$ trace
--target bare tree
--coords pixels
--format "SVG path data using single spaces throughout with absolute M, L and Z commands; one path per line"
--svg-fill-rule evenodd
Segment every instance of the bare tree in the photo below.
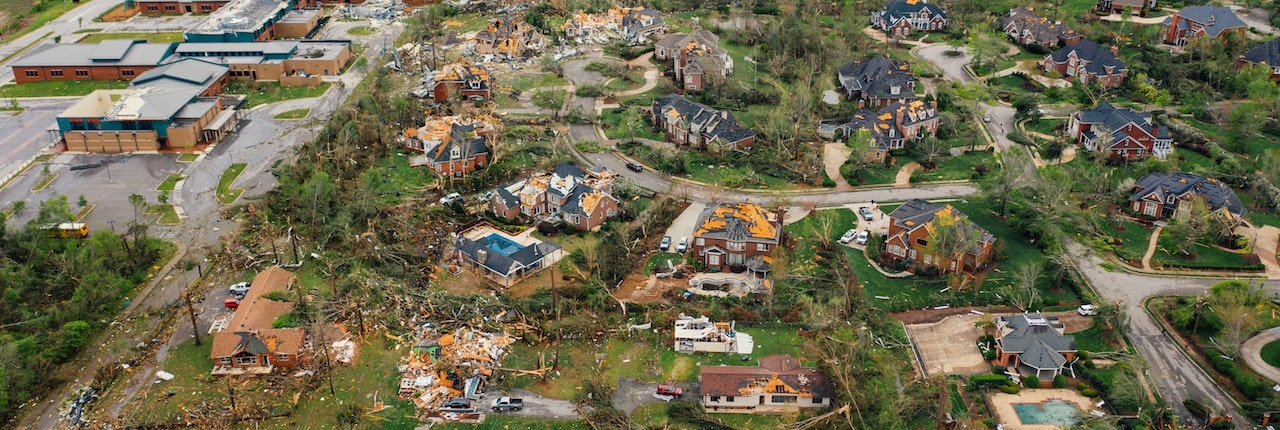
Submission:
M 1014 267 L 1012 275 L 1014 282 L 1011 286 L 1011 295 L 1015 305 L 1024 311 L 1033 306 L 1038 298 L 1038 290 L 1036 287 L 1036 282 L 1044 271 L 1044 264 L 1037 264 L 1033 262 L 1026 262 Z

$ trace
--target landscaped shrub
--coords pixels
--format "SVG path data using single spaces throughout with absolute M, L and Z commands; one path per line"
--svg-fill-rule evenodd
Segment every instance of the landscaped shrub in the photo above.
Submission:
M 1001 386 L 1001 391 L 1008 394 L 1018 394 L 1020 390 L 1019 386 L 1011 384 Z
M 1053 387 L 1058 388 L 1065 388 L 1067 381 L 1065 375 L 1059 374 L 1054 377 L 1053 382 Z
M 1099 393 L 1096 389 L 1089 387 L 1082 390 L 1081 391 L 1081 395 L 1083 395 L 1091 398 L 1096 397 L 1100 394 Z
M 1036 376 L 1028 376 L 1023 381 L 1025 386 L 1029 388 L 1038 388 L 1040 385 L 1040 379 Z
M 1224 357 L 1217 349 L 1209 348 L 1204 351 L 1214 369 L 1231 379 L 1239 391 L 1247 397 L 1254 400 L 1273 398 L 1270 384 L 1242 370 L 1234 360 Z
M 992 388 L 1004 385 L 1009 382 L 1009 378 L 1005 375 L 993 374 L 980 374 L 971 377 L 965 389 L 972 392 L 980 389 L 985 389 Z

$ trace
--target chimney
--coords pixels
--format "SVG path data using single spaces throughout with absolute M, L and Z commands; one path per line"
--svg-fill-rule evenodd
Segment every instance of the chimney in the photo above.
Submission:
M 1118 59 L 1118 47 L 1116 46 L 1111 46 L 1110 49 L 1110 50 Z
M 487 250 L 482 249 L 477 251 L 477 257 L 478 263 L 483 264 L 487 261 L 488 254 Z
M 728 119 L 729 115 L 729 113 L 727 109 L 722 111 L 721 110 L 721 115 L 722 119 Z
M 937 108 L 937 104 L 936 100 L 932 100 L 934 101 L 930 101 L 930 105 L 931 109 L 936 110 Z

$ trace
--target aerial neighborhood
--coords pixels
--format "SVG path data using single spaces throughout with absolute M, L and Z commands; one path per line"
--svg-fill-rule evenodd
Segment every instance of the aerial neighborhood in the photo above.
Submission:
M 685 429 L 1271 429 L 1280 408 L 1280 54 L 1280 2 L 1046 1 L 980 3 L 933 0 L 846 2 L 572 2 L 541 0 L 43 0 L 0 4 L 0 325 L 0 428 Z

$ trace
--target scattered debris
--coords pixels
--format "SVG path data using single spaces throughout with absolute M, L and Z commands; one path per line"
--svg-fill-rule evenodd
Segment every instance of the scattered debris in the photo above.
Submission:
M 399 396 L 413 401 L 422 411 L 423 418 L 434 421 L 462 421 L 483 420 L 483 414 L 475 412 L 474 408 L 460 406 L 464 401 L 469 405 L 482 396 L 485 382 L 499 367 L 500 361 L 515 339 L 504 333 L 490 333 L 467 327 L 458 328 L 451 333 L 440 334 L 431 324 L 424 324 L 415 328 L 416 341 L 398 369 L 401 374 Z

